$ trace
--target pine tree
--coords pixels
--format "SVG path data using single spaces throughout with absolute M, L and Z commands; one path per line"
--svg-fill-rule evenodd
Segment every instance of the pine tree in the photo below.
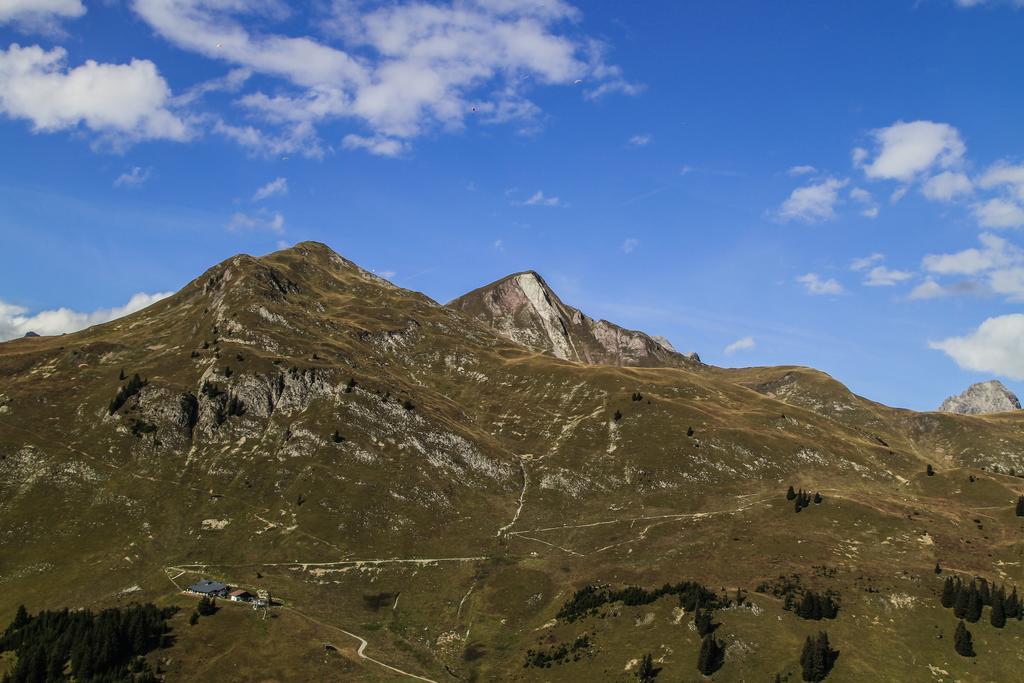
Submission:
M 702 637 L 709 634 L 714 630 L 713 619 L 713 613 L 709 610 L 705 610 L 699 609 L 695 611 L 694 618 L 694 623 L 698 634 Z
M 1014 587 L 1005 604 L 1005 610 L 1007 618 L 1017 618 L 1020 613 L 1020 606 L 1019 599 L 1017 594 L 1016 587 Z
M 990 622 L 993 627 L 998 628 L 1003 628 L 1006 622 L 1005 605 L 1005 596 L 1001 589 L 994 593 L 992 599 L 992 606 L 990 616 Z
M 942 570 L 939 562 L 937 561 L 935 565 L 935 567 L 934 571 L 936 575 L 940 575 L 942 572 Z
M 927 464 L 926 472 L 927 476 L 934 476 L 935 472 L 933 467 L 931 464 Z
M 967 608 L 965 618 L 968 622 L 975 623 L 980 619 L 982 612 L 983 604 L 980 593 L 972 581 L 968 594 Z
M 956 652 L 962 656 L 967 657 L 973 657 L 975 655 L 971 633 L 966 627 L 962 620 L 959 622 L 955 632 L 954 643 Z
M 1020 517 L 1024 517 L 1024 495 L 1020 495 L 1018 499 L 1016 506 L 1016 516 Z
M 786 497 L 787 500 L 794 500 L 796 497 L 796 493 L 792 485 L 790 485 L 787 492 Z
M 825 680 L 833 665 L 839 653 L 831 649 L 827 633 L 819 632 L 817 636 L 813 638 L 809 636 L 806 640 L 800 660 L 802 670 L 803 680 L 814 682 Z
M 820 493 L 821 492 L 816 492 L 813 501 L 816 504 L 821 504 L 823 501 L 823 499 Z
M 956 601 L 957 595 L 953 578 L 947 576 L 944 582 L 943 589 L 941 596 L 941 601 L 942 607 L 948 609 L 953 607 Z
M 193 611 L 189 618 L 189 623 L 192 627 L 197 624 L 199 620 L 199 615 L 197 611 Z
M 638 680 L 642 683 L 652 683 L 656 678 L 661 669 L 654 668 L 652 657 L 648 652 L 642 659 L 636 674 Z
M 981 578 L 979 588 L 979 599 L 982 605 L 992 605 L 992 596 L 988 582 L 984 579 Z
M 956 594 L 953 607 L 955 616 L 960 619 L 966 618 L 968 605 L 970 591 L 968 587 L 963 585 L 958 578 L 956 589 Z
M 704 675 L 710 675 L 719 669 L 724 662 L 724 648 L 720 642 L 715 639 L 713 635 L 709 634 L 703 637 L 699 653 L 697 665 L 698 670 Z

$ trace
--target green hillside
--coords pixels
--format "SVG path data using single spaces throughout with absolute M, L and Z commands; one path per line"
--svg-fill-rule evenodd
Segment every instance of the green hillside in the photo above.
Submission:
M 27 338 L 0 344 L 0 623 L 10 622 L 17 609 L 94 609 L 146 601 L 182 609 L 170 619 L 174 644 L 146 655 L 167 680 L 410 680 L 408 673 L 430 680 L 633 680 L 646 653 L 663 681 L 697 681 L 701 638 L 681 594 L 654 590 L 688 581 L 704 586 L 724 658 L 711 679 L 725 681 L 801 680 L 800 655 L 807 637 L 825 630 L 838 656 L 827 680 L 1000 681 L 1019 679 L 1024 623 L 1013 617 L 1000 629 L 990 624 L 991 606 L 969 624 L 977 657 L 963 657 L 953 649 L 957 617 L 939 602 L 944 579 L 953 576 L 1024 589 L 1024 518 L 1014 514 L 1024 481 L 1024 417 L 1016 413 L 977 417 L 896 410 L 857 396 L 821 372 L 795 367 L 728 370 L 686 362 L 670 369 L 584 365 L 532 351 L 500 337 L 477 319 L 370 275 L 318 243 L 306 243 L 259 259 L 239 255 L 209 270 L 175 295 L 131 316 L 66 336 Z M 195 601 L 178 590 L 201 576 L 272 593 L 277 604 L 266 613 L 223 601 L 218 613 L 188 625 Z M 798 605 L 810 593 L 833 596 L 840 609 L 834 619 L 801 619 Z M 588 584 L 609 600 L 578 613 L 563 608 Z M 798 512 L 788 487 L 822 496 Z M 0 671 L 16 664 L 9 652 L 0 658 Z

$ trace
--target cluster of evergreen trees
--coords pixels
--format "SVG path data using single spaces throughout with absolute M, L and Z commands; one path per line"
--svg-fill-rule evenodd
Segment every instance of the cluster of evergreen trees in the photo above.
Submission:
M 787 594 L 784 605 L 785 609 L 792 611 L 802 618 L 816 620 L 836 618 L 839 608 L 834 593 L 828 592 L 821 594 L 809 590 L 804 592 L 802 597 L 799 601 L 795 600 L 792 594 Z
M 688 611 L 695 611 L 701 606 L 708 608 L 725 607 L 732 603 L 729 599 L 721 597 L 697 582 L 685 581 L 675 584 L 664 584 L 661 588 L 649 589 L 633 586 L 617 589 L 588 585 L 576 591 L 563 605 L 556 616 L 560 620 L 572 622 L 591 614 L 604 605 L 620 601 L 629 606 L 638 606 L 652 603 L 666 595 L 678 595 L 681 606 Z
M 569 660 L 578 661 L 586 651 L 590 648 L 591 644 L 588 633 L 578 637 L 571 645 L 564 643 L 549 650 L 535 650 L 531 649 L 527 651 L 524 667 L 549 668 L 554 664 L 561 664 Z
M 1018 596 L 1016 586 L 1008 596 L 1004 585 L 994 589 L 985 579 L 973 579 L 968 585 L 958 577 L 946 577 L 940 599 L 942 606 L 948 609 L 952 608 L 956 617 L 974 624 L 980 620 L 984 606 L 990 606 L 990 623 L 997 628 L 1004 628 L 1007 619 L 1024 619 L 1024 609 Z
M 807 636 L 800 659 L 803 680 L 814 682 L 822 681 L 827 677 L 839 655 L 838 651 L 832 649 L 826 632 L 819 632 L 816 637 Z
M 796 492 L 791 485 L 786 494 L 787 500 L 794 501 L 795 512 L 799 513 L 804 508 L 810 505 L 812 501 L 810 494 L 802 489 Z M 814 504 L 821 504 L 823 500 L 820 492 L 816 492 L 813 498 Z
M 114 398 L 110 401 L 109 408 L 109 414 L 112 415 L 120 409 L 128 399 L 140 392 L 147 382 L 141 379 L 136 372 L 127 384 L 120 388 Z
M 32 617 L 22 605 L 12 622 L 0 637 L 0 651 L 14 651 L 17 659 L 15 667 L 5 678 L 5 683 L 30 683 L 73 679 L 80 682 L 95 681 L 126 681 L 140 683 L 158 680 L 141 657 L 158 647 L 169 646 L 171 638 L 166 620 L 174 613 L 174 608 L 160 609 L 150 604 L 102 610 L 99 614 L 88 610 L 74 611 L 44 611 Z

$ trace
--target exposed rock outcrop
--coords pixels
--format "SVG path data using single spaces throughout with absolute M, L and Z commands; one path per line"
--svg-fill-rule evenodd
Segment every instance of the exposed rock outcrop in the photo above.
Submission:
M 497 332 L 512 341 L 559 358 L 590 364 L 603 364 L 621 366 L 682 366 L 701 362 L 696 354 L 679 354 L 664 337 L 653 337 L 639 331 L 629 330 L 604 320 L 595 320 L 561 301 L 538 273 L 532 271 L 514 274 L 464 295 L 446 304 L 451 308 L 467 313 L 486 323 Z
M 1017 396 L 996 379 L 972 385 L 960 395 L 947 398 L 939 408 L 940 412 L 976 415 L 994 413 L 1007 412 L 1021 409 L 1021 405 Z

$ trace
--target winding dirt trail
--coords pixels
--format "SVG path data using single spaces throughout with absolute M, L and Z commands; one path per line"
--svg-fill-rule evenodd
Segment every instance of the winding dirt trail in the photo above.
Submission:
M 337 631 L 353 639 L 358 640 L 360 644 L 356 653 L 359 657 L 375 664 L 388 670 L 406 677 L 431 683 L 438 683 L 433 679 L 429 678 L 405 671 L 376 659 L 364 653 L 369 644 L 367 640 L 355 634 L 336 626 L 331 625 L 316 619 L 292 607 L 284 606 L 283 608 L 313 623 L 325 628 Z

